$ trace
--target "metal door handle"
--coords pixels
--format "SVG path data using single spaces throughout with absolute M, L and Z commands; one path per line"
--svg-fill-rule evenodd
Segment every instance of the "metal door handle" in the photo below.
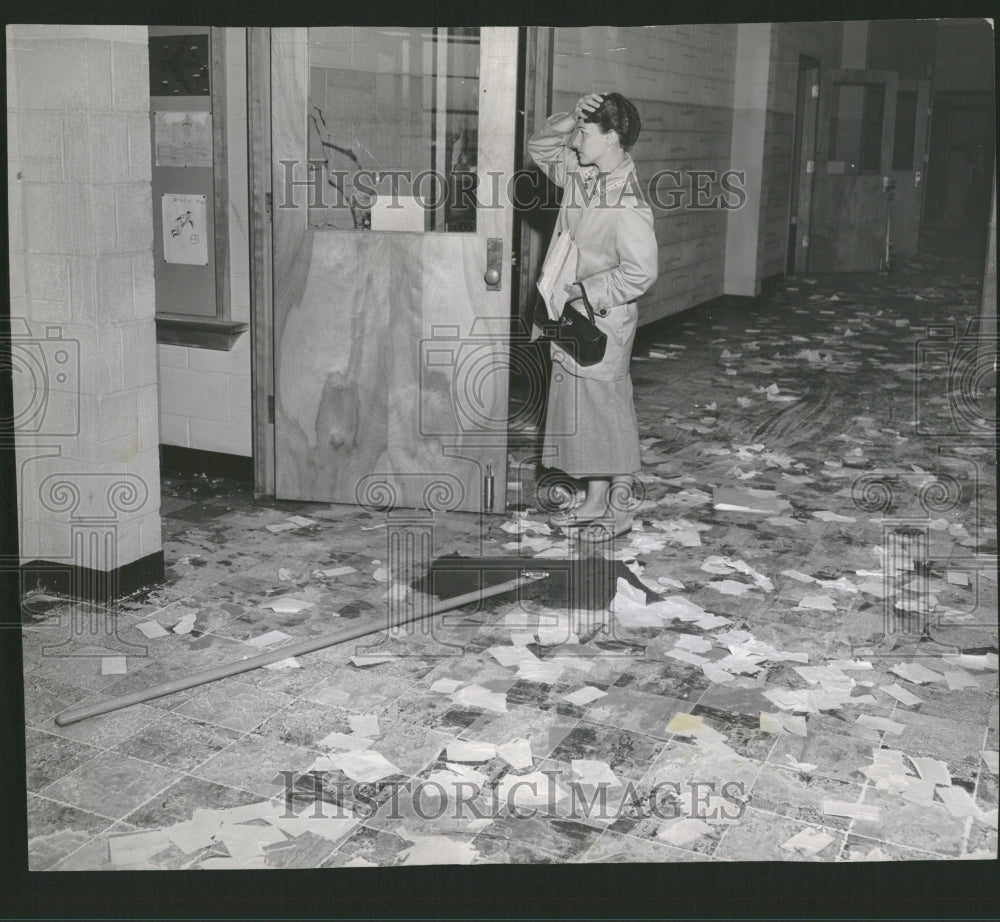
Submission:
M 487 265 L 484 278 L 487 290 L 501 291 L 501 276 L 503 249 L 503 240 L 499 238 L 487 238 Z

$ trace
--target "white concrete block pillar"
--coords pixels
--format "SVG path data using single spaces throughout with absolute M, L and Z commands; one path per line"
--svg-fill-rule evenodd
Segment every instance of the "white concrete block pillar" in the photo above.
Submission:
M 71 571 L 86 593 L 114 586 L 123 593 L 163 578 L 159 509 L 159 444 L 153 272 L 147 28 L 138 26 L 7 26 L 9 158 L 8 203 L 11 233 L 12 323 L 21 559 L 36 571 L 50 574 Z
M 775 36 L 775 25 L 768 23 L 748 23 L 738 25 L 733 104 L 733 125 L 729 168 L 745 173 L 744 186 L 746 201 L 742 208 L 727 212 L 724 294 L 753 297 L 760 294 L 760 280 L 758 271 L 764 166 L 764 152 L 769 83 L 771 76 L 771 46 Z

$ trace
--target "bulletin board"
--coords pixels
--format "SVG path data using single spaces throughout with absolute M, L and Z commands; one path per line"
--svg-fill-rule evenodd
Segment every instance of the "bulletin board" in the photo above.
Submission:
M 150 116 L 156 312 L 213 319 L 218 316 L 215 249 L 215 186 L 214 182 L 211 44 L 209 27 L 149 27 L 150 80 Z

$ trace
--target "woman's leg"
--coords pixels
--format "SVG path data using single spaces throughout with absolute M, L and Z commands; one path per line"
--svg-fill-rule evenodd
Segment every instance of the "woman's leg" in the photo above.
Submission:
M 629 512 L 632 493 L 632 475 L 615 475 L 611 477 L 592 477 L 587 480 L 587 489 L 585 498 L 581 505 L 573 510 L 580 517 L 598 516 L 612 516 L 617 521 L 623 519 Z

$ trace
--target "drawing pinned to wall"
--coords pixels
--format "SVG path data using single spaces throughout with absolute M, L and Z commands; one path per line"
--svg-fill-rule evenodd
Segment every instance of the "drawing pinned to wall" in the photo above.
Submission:
M 208 246 L 206 216 L 206 195 L 164 193 L 162 197 L 163 258 L 166 263 L 197 265 L 208 265 Z
M 154 116 L 154 131 L 155 165 L 159 167 L 195 167 L 210 168 L 213 164 L 211 112 L 183 112 L 155 111 Z

